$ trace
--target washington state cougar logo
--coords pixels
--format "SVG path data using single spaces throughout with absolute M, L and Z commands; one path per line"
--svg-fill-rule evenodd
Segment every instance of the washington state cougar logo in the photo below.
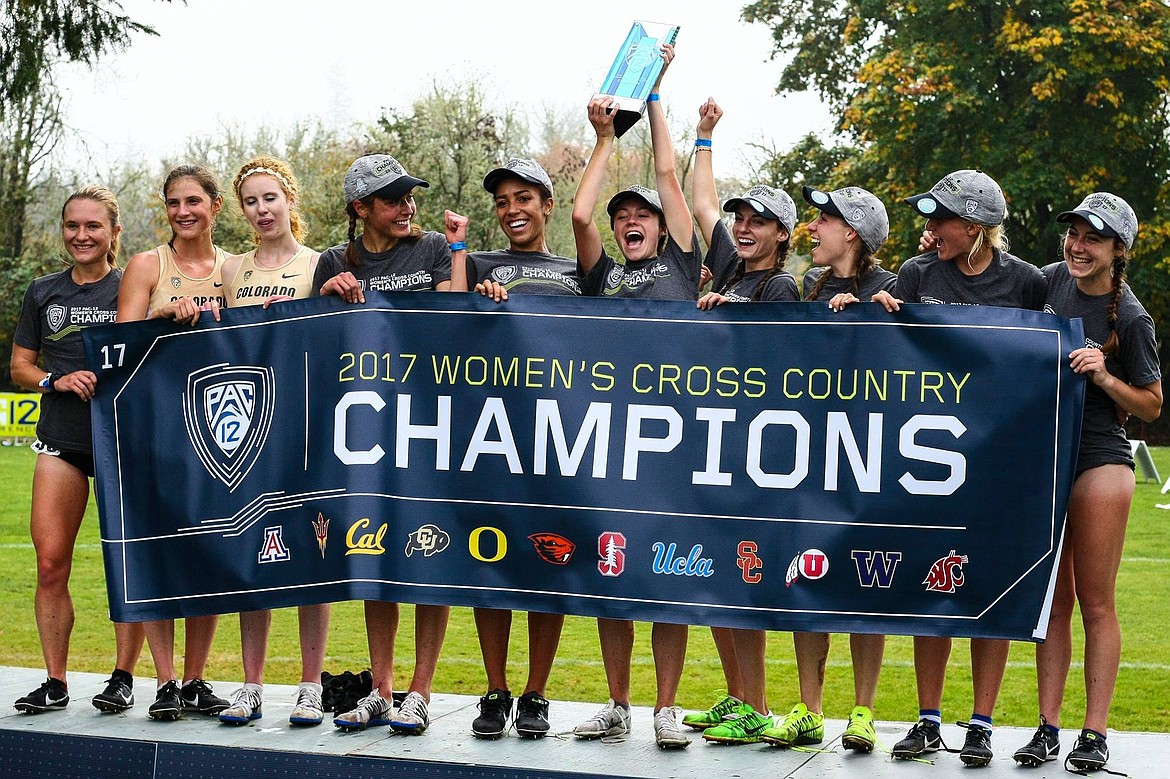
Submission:
M 625 559 L 626 537 L 620 532 L 609 531 L 601 534 L 598 539 L 598 554 L 600 558 L 598 565 L 598 571 L 604 576 L 615 577 L 620 575 L 624 570 Z
M 934 591 L 948 593 L 954 593 L 956 589 L 964 584 L 965 579 L 961 567 L 968 562 L 968 557 L 964 555 L 957 555 L 955 550 L 951 550 L 949 554 L 934 563 L 923 583 L 928 591 Z
M 274 371 L 270 368 L 246 366 L 231 367 L 220 363 L 189 374 L 182 400 L 184 419 L 190 441 L 201 462 L 212 477 L 223 482 L 232 492 L 241 483 L 255 463 L 266 441 L 273 417 L 274 403 Z
M 536 533 L 528 536 L 534 545 L 538 555 L 547 562 L 558 565 L 566 565 L 570 560 L 575 550 L 575 544 L 565 537 L 552 533 Z

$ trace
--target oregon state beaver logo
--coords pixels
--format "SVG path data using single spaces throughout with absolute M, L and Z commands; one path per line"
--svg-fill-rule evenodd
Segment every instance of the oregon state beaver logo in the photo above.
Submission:
M 552 533 L 536 533 L 528 536 L 533 543 L 538 555 L 547 562 L 558 565 L 564 565 L 568 563 L 575 550 L 575 544 L 565 537 Z

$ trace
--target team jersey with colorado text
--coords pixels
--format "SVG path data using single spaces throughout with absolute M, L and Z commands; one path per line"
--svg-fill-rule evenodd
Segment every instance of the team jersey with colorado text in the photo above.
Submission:
M 232 307 L 262 304 L 273 296 L 286 296 L 297 299 L 308 297 L 312 289 L 314 249 L 302 246 L 288 261 L 275 268 L 259 268 L 255 262 L 255 250 L 247 252 L 243 257 L 233 279 L 224 281 L 227 292 L 227 306 Z
M 219 247 L 215 247 L 215 264 L 211 274 L 203 278 L 196 278 L 185 275 L 177 266 L 174 252 L 167 243 L 155 248 L 159 258 L 159 275 L 150 296 L 148 308 L 151 311 L 157 310 L 167 303 L 177 300 L 182 297 L 189 297 L 200 307 L 214 299 L 220 306 L 224 306 L 225 294 L 222 273 L 222 267 L 227 257 L 226 253 Z

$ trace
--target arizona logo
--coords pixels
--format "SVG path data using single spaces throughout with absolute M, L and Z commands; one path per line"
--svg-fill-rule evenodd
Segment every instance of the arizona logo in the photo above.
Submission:
M 536 533 L 528 536 L 533 543 L 538 555 L 547 562 L 558 565 L 564 565 L 569 562 L 575 550 L 575 543 L 560 535 L 552 533 Z
M 291 553 L 283 541 L 282 534 L 282 526 L 264 528 L 264 537 L 258 557 L 258 563 L 267 563 L 288 561 L 291 557 Z
M 323 517 L 323 513 L 319 513 L 318 518 L 311 522 L 314 532 L 315 537 L 321 553 L 322 559 L 325 558 L 326 547 L 328 538 L 328 529 L 330 520 Z
M 607 531 L 599 535 L 598 542 L 598 554 L 600 558 L 597 566 L 598 570 L 603 576 L 614 577 L 621 575 L 624 570 L 625 560 L 626 537 L 622 533 L 614 531 Z
M 961 567 L 968 562 L 968 557 L 964 555 L 957 555 L 955 550 L 950 550 L 949 554 L 936 561 L 931 567 L 927 577 L 923 582 L 927 591 L 954 593 L 956 589 L 964 584 L 965 579 Z
M 425 558 L 444 551 L 450 544 L 450 535 L 435 525 L 431 524 L 425 524 L 408 535 L 408 542 L 405 548 L 405 554 L 408 558 L 416 551 L 422 551 Z
M 762 579 L 762 574 L 755 572 L 763 567 L 762 560 L 758 555 L 758 546 L 756 542 L 746 540 L 739 543 L 737 549 L 737 565 L 741 571 L 743 582 L 751 584 L 759 583 Z
M 222 481 L 232 492 L 241 483 L 255 463 L 266 441 L 273 418 L 275 390 L 273 368 L 218 364 L 190 373 L 182 399 L 184 419 L 190 441 L 205 469 L 216 479 Z
M 791 562 L 786 573 L 785 582 L 787 588 L 802 577 L 811 580 L 823 578 L 827 574 L 829 567 L 829 562 L 826 554 L 818 549 L 810 549 L 796 555 Z

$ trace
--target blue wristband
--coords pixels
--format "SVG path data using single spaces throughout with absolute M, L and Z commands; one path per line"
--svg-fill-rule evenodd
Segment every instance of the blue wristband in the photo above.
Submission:
M 660 100 L 660 97 L 658 93 L 651 92 L 647 98 L 647 102 L 656 102 Z
M 701 139 L 697 138 L 694 143 L 694 147 L 697 149 L 703 148 L 708 149 L 712 148 L 712 143 L 711 139 Z
M 464 241 L 457 241 L 449 245 L 449 249 L 453 252 L 461 250 L 466 250 L 467 246 Z

